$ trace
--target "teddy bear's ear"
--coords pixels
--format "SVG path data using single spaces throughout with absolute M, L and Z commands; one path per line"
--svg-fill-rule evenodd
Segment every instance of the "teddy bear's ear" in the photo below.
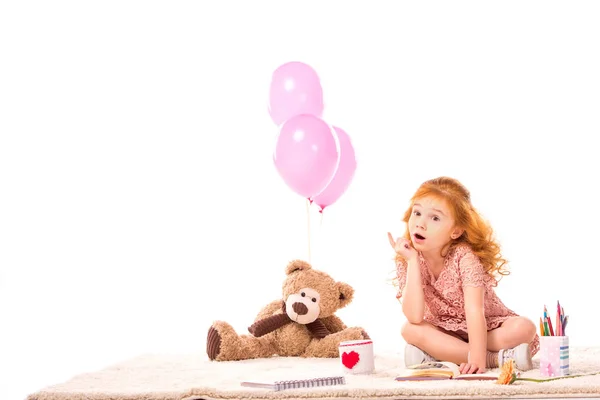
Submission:
M 354 289 L 348 284 L 341 282 L 337 282 L 336 285 L 339 291 L 340 308 L 342 308 L 349 304 L 352 301 L 354 293 Z
M 312 268 L 312 266 L 308 263 L 302 260 L 294 260 L 290 262 L 289 262 L 286 268 L 286 274 L 288 275 L 295 271 L 307 270 Z

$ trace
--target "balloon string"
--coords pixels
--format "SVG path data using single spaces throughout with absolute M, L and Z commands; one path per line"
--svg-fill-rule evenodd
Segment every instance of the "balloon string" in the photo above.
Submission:
M 308 252 L 308 262 L 311 263 L 311 237 L 310 232 L 311 234 L 310 219 L 310 200 L 306 198 L 306 202 L 307 222 L 307 234 Z

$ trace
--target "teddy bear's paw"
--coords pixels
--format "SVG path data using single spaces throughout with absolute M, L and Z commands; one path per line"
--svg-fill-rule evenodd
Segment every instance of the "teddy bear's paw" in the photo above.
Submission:
M 223 321 L 215 321 L 209 329 L 206 340 L 207 354 L 210 360 L 223 361 L 228 361 L 236 359 L 240 359 L 237 354 L 242 346 L 239 336 L 231 325 Z
M 359 340 L 370 339 L 369 335 L 367 333 L 363 328 L 359 327 L 350 327 L 341 332 L 344 332 L 343 337 L 345 338 L 342 340 Z
M 207 354 L 210 360 L 215 360 L 218 356 L 220 352 L 221 344 L 221 337 L 218 331 L 212 325 L 209 329 L 206 342 L 207 350 Z

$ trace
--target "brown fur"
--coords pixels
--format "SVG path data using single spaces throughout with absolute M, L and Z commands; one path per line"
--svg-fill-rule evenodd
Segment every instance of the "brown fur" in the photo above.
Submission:
M 209 329 L 207 337 L 207 352 L 210 359 L 217 361 L 227 361 L 269 357 L 274 356 L 327 357 L 338 357 L 338 346 L 340 342 L 348 340 L 358 340 L 370 338 L 361 327 L 348 328 L 334 313 L 347 305 L 353 300 L 354 290 L 349 284 L 336 281 L 324 272 L 312 269 L 311 265 L 301 260 L 294 260 L 286 266 L 286 278 L 283 283 L 282 290 L 283 300 L 304 288 L 311 288 L 320 294 L 320 317 L 309 327 L 295 322 L 286 324 L 260 337 L 246 334 L 238 335 L 230 324 L 223 321 L 216 321 Z M 282 299 L 277 299 L 266 305 L 257 315 L 255 322 L 283 313 Z

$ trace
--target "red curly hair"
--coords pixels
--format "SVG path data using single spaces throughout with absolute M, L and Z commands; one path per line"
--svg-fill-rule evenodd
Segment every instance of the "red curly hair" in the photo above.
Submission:
M 470 193 L 467 188 L 454 178 L 446 177 L 440 177 L 423 182 L 411 198 L 410 206 L 404 214 L 403 221 L 408 225 L 414 203 L 420 199 L 429 196 L 445 201 L 451 212 L 457 226 L 464 230 L 463 234 L 458 238 L 450 241 L 442 250 L 441 257 L 447 255 L 450 250 L 461 243 L 466 243 L 479 258 L 486 272 L 498 282 L 503 276 L 511 274 L 505 267 L 508 262 L 501 255 L 500 247 L 493 235 L 493 231 L 491 227 L 471 204 Z M 404 237 L 411 241 L 410 234 L 407 227 Z M 397 263 L 404 260 L 398 253 L 395 258 Z

